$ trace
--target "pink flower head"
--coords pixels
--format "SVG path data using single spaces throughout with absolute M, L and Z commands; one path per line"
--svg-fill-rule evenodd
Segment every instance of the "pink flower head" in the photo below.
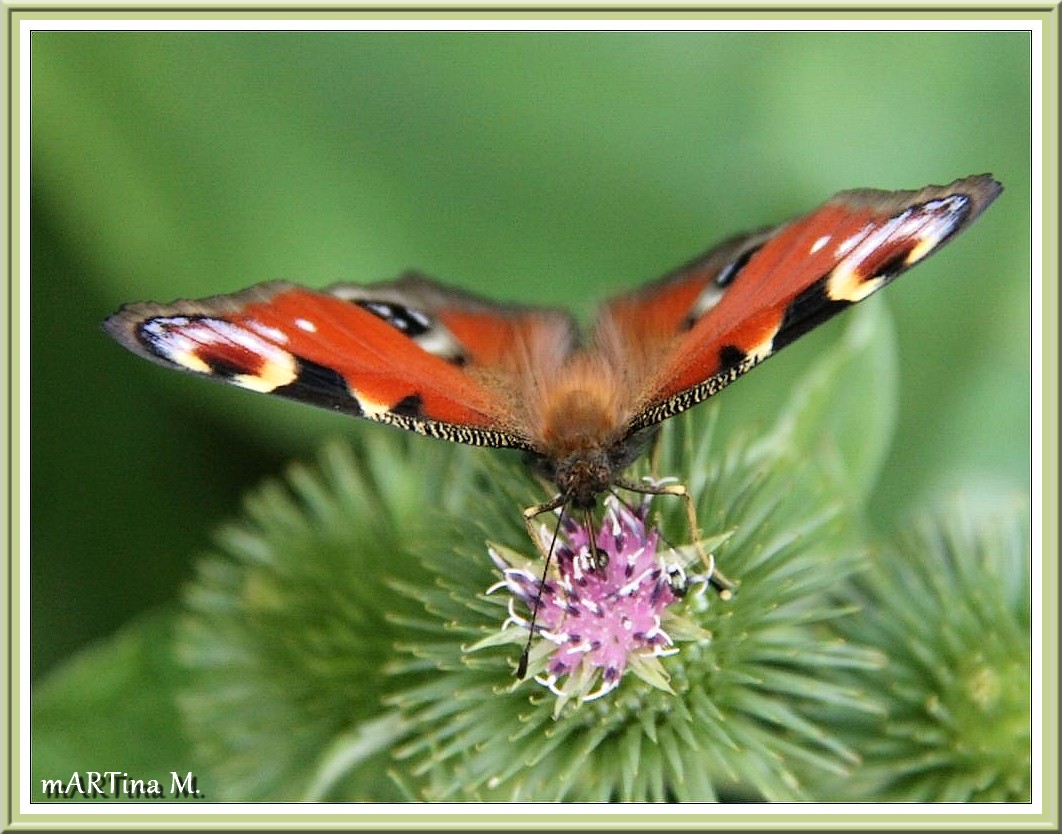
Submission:
M 608 560 L 602 567 L 592 568 L 591 530 L 565 515 L 554 548 L 553 569 L 544 586 L 534 564 L 514 566 L 492 548 L 491 557 L 505 578 L 489 590 L 505 588 L 511 593 L 507 626 L 514 625 L 526 631 L 539 596 L 534 631 L 554 648 L 536 679 L 565 700 L 577 696 L 583 701 L 600 697 L 618 686 L 628 666 L 652 684 L 667 689 L 667 676 L 655 658 L 676 653 L 672 638 L 663 627 L 669 608 L 683 596 L 689 582 L 705 583 L 702 577 L 687 578 L 682 557 L 670 549 L 671 562 L 667 564 L 658 552 L 659 531 L 647 526 L 650 498 L 633 508 L 609 495 L 600 529 L 595 532 L 598 554 Z M 553 530 L 543 526 L 539 534 L 547 550 L 553 541 Z M 517 614 L 515 600 L 521 600 L 525 612 Z M 599 679 L 597 691 L 591 691 Z

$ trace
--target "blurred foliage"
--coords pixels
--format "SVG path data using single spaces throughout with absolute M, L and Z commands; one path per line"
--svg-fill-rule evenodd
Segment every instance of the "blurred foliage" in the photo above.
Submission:
M 36 32 L 32 37 L 32 565 L 33 669 L 42 673 L 79 646 L 178 594 L 194 552 L 219 520 L 236 513 L 241 493 L 288 458 L 307 456 L 329 433 L 369 439 L 390 430 L 170 374 L 138 361 L 106 341 L 98 322 L 124 301 L 211 295 L 281 276 L 313 286 L 339 279 L 372 281 L 413 266 L 492 297 L 572 306 L 585 315 L 599 299 L 662 273 L 732 232 L 782 220 L 850 186 L 913 187 L 989 170 L 1006 185 L 1004 196 L 969 234 L 884 294 L 897 319 L 901 379 L 896 438 L 872 497 L 873 523 L 886 528 L 902 510 L 977 473 L 1005 491 L 1029 481 L 1029 38 L 1021 33 L 232 33 Z M 839 330 L 830 324 L 727 391 L 723 421 L 771 423 L 800 369 L 835 343 Z
M 34 688 L 33 707 L 33 744 L 30 780 L 32 799 L 43 800 L 42 779 L 70 780 L 73 771 L 115 770 L 146 781 L 152 779 L 169 789 L 172 771 L 183 775 L 198 768 L 178 713 L 177 694 L 188 685 L 189 677 L 173 660 L 175 605 L 132 620 L 114 635 L 79 653 Z

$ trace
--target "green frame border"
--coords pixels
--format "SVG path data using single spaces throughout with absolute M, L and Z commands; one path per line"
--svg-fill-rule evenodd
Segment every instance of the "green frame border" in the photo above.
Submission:
M 1058 783 L 1058 502 L 1058 342 L 1059 110 L 1059 9 L 1057 3 L 976 6 L 972 5 L 901 3 L 854 5 L 827 2 L 798 7 L 784 5 L 677 3 L 652 7 L 639 2 L 565 4 L 554 2 L 490 5 L 317 4 L 295 7 L 269 3 L 100 5 L 0 2 L 8 59 L 2 66 L 7 96 L 7 129 L 4 133 L 8 286 L 0 302 L 7 329 L 1 350 L 5 352 L 4 464 L 8 475 L 0 489 L 5 499 L 8 563 L 3 579 L 8 615 L 5 621 L 6 670 L 4 739 L 8 774 L 3 829 L 108 827 L 116 829 L 211 827 L 263 829 L 291 828 L 493 828 L 682 829 L 725 828 L 929 828 L 971 830 L 1058 829 L 1058 799 L 1052 788 Z M 250 803 L 245 813 L 183 813 L 168 806 L 153 813 L 111 813 L 111 807 L 70 806 L 71 813 L 21 813 L 21 757 L 29 739 L 21 735 L 20 716 L 24 704 L 20 678 L 21 648 L 20 479 L 27 461 L 20 451 L 23 426 L 20 420 L 20 239 L 25 223 L 20 204 L 28 183 L 21 180 L 21 30 L 24 23 L 37 20 L 53 25 L 65 20 L 126 21 L 150 21 L 164 18 L 195 20 L 327 20 L 403 19 L 428 21 L 444 19 L 479 20 L 541 19 L 646 20 L 867 20 L 872 19 L 981 21 L 1038 20 L 1041 25 L 1041 182 L 1043 201 L 1041 233 L 1042 301 L 1041 427 L 1042 490 L 1039 508 L 1042 551 L 1041 614 L 1042 737 L 1041 782 L 1034 787 L 1043 804 L 1040 815 L 999 813 L 963 814 L 812 813 L 794 818 L 783 813 L 729 813 L 721 809 L 641 817 L 624 808 L 537 814 L 533 805 L 476 813 L 381 813 L 372 809 L 306 814 L 298 804 L 270 805 L 270 814 Z

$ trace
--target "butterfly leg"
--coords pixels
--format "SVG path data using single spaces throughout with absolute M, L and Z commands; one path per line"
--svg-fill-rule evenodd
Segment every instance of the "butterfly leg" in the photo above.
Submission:
M 548 559 L 551 555 L 551 551 L 544 550 L 543 544 L 534 527 L 534 519 L 543 514 L 554 510 L 566 504 L 568 499 L 563 495 L 558 495 L 554 499 L 525 508 L 523 514 L 525 525 L 530 536 L 542 556 Z
M 708 581 L 724 600 L 731 599 L 736 583 L 728 578 L 716 567 L 714 554 L 705 552 L 701 543 L 701 535 L 696 516 L 695 507 L 692 497 L 686 487 L 681 484 L 665 484 L 659 485 L 641 484 L 624 480 L 615 481 L 616 486 L 637 493 L 652 495 L 669 495 L 681 498 L 685 506 L 690 534 L 699 557 L 706 567 Z

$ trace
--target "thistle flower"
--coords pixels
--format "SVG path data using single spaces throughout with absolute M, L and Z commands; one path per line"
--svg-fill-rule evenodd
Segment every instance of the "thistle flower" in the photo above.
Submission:
M 544 583 L 533 565 L 498 547 L 490 547 L 490 557 L 505 578 L 487 591 L 509 590 L 509 616 L 502 628 L 524 634 L 532 628 L 532 617 L 536 636 L 556 647 L 549 656 L 537 651 L 535 668 L 529 669 L 535 679 L 558 696 L 557 713 L 570 698 L 591 702 L 616 689 L 628 667 L 647 684 L 669 691 L 668 676 L 658 659 L 679 652 L 670 631 L 673 624 L 684 639 L 710 639 L 710 634 L 683 617 L 677 604 L 695 584 L 704 589 L 706 577 L 687 573 L 690 558 L 671 548 L 665 553 L 658 552 L 661 533 L 647 523 L 652 497 L 646 494 L 638 505 L 630 506 L 611 494 L 605 501 L 601 528 L 595 531 L 561 513 L 557 535 L 545 523 L 538 528 L 542 550 L 552 550 L 556 573 Z M 595 552 L 605 563 L 596 569 L 592 564 Z

